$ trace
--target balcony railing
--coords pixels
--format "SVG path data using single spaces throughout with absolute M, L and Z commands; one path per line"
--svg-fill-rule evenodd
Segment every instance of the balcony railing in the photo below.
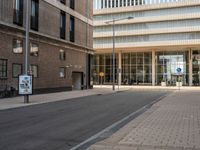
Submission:
M 38 31 L 38 16 L 31 16 L 31 29 L 32 29 L 36 31 Z
M 13 23 L 18 25 L 21 26 L 23 25 L 23 11 L 18 10 L 14 9 L 13 12 L 14 12 L 13 15 Z
M 62 28 L 61 26 L 60 31 L 60 37 L 61 39 L 65 39 L 65 30 L 66 32 L 65 28 Z

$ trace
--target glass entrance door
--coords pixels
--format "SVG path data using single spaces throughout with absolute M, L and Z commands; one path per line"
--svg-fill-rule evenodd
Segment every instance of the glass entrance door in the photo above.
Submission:
M 177 75 L 182 75 L 181 76 L 181 80 L 184 86 L 188 84 L 189 73 L 188 57 L 188 52 L 186 51 L 178 51 L 180 52 L 174 51 L 163 51 L 161 52 L 157 52 L 156 55 L 156 84 L 160 86 L 161 82 L 166 82 L 167 85 L 176 85 L 177 77 Z M 182 69 L 180 70 L 182 71 L 178 74 L 177 69 L 178 68 Z

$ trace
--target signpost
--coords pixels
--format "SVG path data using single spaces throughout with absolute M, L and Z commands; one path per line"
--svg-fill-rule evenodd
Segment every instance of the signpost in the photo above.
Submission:
M 119 89 L 120 84 L 119 77 L 121 73 L 121 68 L 119 68 L 117 69 L 118 79 L 118 91 Z
M 180 91 L 180 83 L 181 83 L 179 79 L 181 74 L 182 70 L 181 68 L 177 68 L 176 70 L 178 75 L 178 86 Z
M 28 75 L 21 75 L 19 76 L 18 89 L 18 94 L 21 95 L 27 96 L 32 94 L 33 85 L 32 82 L 32 76 Z
M 99 75 L 101 78 L 101 86 L 103 83 L 103 78 L 105 74 L 103 73 L 105 72 L 100 72 Z

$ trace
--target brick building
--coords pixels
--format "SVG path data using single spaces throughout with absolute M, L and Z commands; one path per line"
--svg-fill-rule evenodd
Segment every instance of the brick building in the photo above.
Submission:
M 30 0 L 30 38 L 29 71 L 34 77 L 34 88 L 35 92 L 57 91 L 77 89 L 86 88 L 90 88 L 90 64 L 93 52 L 93 44 L 92 35 L 93 31 L 92 26 L 92 19 L 93 5 L 91 0 L 83 0 L 79 1 L 71 0 Z M 18 85 L 18 75 L 24 73 L 25 36 L 26 18 L 26 4 L 27 0 L 1 0 L 0 3 L 0 86 L 1 90 L 5 88 L 13 87 L 17 89 Z

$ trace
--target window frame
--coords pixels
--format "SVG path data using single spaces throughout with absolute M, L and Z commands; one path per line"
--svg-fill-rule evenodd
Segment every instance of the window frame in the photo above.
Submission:
M 60 4 L 61 3 L 64 5 L 66 5 L 66 0 L 60 0 Z
M 69 1 L 70 5 L 69 3 L 71 9 L 73 9 L 74 11 L 75 7 L 75 0 L 71 0 Z
M 19 63 L 13 63 L 12 66 L 12 78 L 18 78 L 19 76 L 20 75 L 24 72 L 23 71 L 23 65 Z M 22 66 L 21 67 L 21 69 L 20 74 L 16 75 L 18 76 L 14 76 L 14 69 L 13 71 L 14 65 Z
M 21 39 L 13 38 L 12 45 L 12 52 L 15 54 L 23 54 L 23 40 Z M 17 53 L 19 52 L 14 52 L 14 44 L 18 44 L 13 42 L 15 42 L 16 41 L 20 41 L 21 43 L 21 50 L 22 48 L 21 52 Z M 15 48 L 17 48 L 16 46 Z
M 23 9 L 24 5 L 23 0 L 14 0 L 13 3 L 13 24 L 15 24 L 19 26 L 23 26 Z
M 39 78 L 39 66 L 34 64 L 32 64 L 30 65 L 31 69 L 32 74 L 31 72 L 31 74 L 33 78 Z M 37 74 L 38 75 L 34 76 L 33 68 L 31 67 L 35 66 L 37 67 Z
M 74 16 L 70 16 L 70 30 L 69 28 L 70 34 L 70 42 L 75 42 L 75 17 Z
M 59 67 L 59 78 L 62 79 L 66 78 L 66 68 L 64 67 Z M 64 76 L 62 78 L 61 73 L 61 69 L 64 69 Z
M 66 13 L 64 11 L 60 11 L 60 38 L 64 40 L 66 39 Z
M 30 56 L 37 57 L 39 56 L 39 44 L 34 42 L 30 42 Z M 35 54 L 36 53 L 32 52 L 32 45 L 37 45 L 37 49 L 38 47 L 37 52 L 37 56 L 33 54 Z
M 1 61 L 0 66 L 0 70 L 1 74 L 0 75 L 0 79 L 3 79 L 8 78 L 8 59 L 0 58 L 0 63 Z M 4 72 L 5 74 L 5 76 L 3 76 Z M 5 67 L 5 71 L 4 68 L 4 66 Z M 5 62 L 5 66 L 4 65 Z M 2 74 L 2 77 L 1 75 Z
M 39 0 L 31 0 L 31 14 L 30 12 L 31 16 L 30 28 L 35 31 L 38 31 L 39 25 Z
M 65 61 L 66 59 L 66 54 L 65 50 L 61 49 L 59 51 L 59 58 L 61 61 Z M 63 54 L 63 55 L 62 56 L 62 54 Z

